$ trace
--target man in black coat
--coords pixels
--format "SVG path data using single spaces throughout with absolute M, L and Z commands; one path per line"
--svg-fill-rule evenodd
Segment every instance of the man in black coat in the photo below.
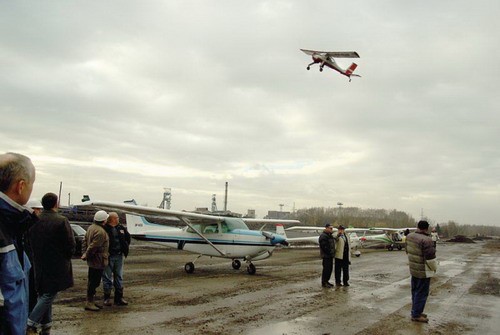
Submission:
M 326 224 L 324 230 L 319 238 L 320 254 L 322 258 L 322 263 L 323 267 L 322 274 L 322 286 L 326 288 L 330 288 L 334 286 L 328 281 L 330 280 L 333 268 L 333 262 L 335 251 L 335 241 L 333 235 L 333 228 L 330 224 Z
M 73 286 L 73 277 L 71 259 L 74 252 L 75 244 L 74 234 L 67 219 L 57 213 L 57 208 L 58 197 L 53 193 L 48 193 L 43 196 L 42 200 L 43 210 L 39 217 L 39 222 L 32 227 L 29 233 L 34 262 L 35 274 L 35 285 L 38 296 L 37 303 L 28 318 L 28 329 L 27 334 L 37 334 L 37 328 L 41 328 L 41 334 L 50 334 L 50 330 L 52 323 L 52 304 L 58 292 Z

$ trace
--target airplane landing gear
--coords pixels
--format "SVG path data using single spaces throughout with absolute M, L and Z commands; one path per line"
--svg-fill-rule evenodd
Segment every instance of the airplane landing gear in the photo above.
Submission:
M 247 270 L 248 274 L 253 275 L 256 273 L 256 269 L 254 265 L 251 263 L 249 263 L 247 267 Z
M 238 260 L 236 259 L 232 261 L 232 265 L 233 269 L 237 270 L 240 269 L 241 265 L 241 262 Z
M 319 71 L 322 72 L 323 70 L 323 66 L 320 66 Z
M 199 259 L 199 258 L 203 256 L 203 255 L 200 254 L 193 262 L 190 262 L 186 263 L 184 268 L 186 272 L 186 273 L 190 274 L 194 272 L 195 268 L 194 262 Z
M 310 66 L 306 66 L 308 67 L 305 69 L 310 70 Z
M 190 263 L 186 263 L 184 268 L 186 272 L 190 274 L 194 272 L 195 267 L 193 262 L 188 262 Z

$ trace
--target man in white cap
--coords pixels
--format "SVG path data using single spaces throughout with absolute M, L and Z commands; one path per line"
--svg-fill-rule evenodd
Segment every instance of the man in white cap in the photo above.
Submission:
M 26 205 L 24 206 L 32 209 L 34 214 L 35 214 L 38 216 L 39 216 L 43 209 L 42 202 L 41 204 L 40 200 L 34 199 L 30 199 Z
M 81 257 L 82 260 L 86 260 L 89 267 L 88 274 L 87 301 L 85 306 L 85 310 L 94 311 L 98 311 L 103 307 L 94 303 L 94 298 L 96 291 L 100 284 L 104 269 L 108 265 L 109 251 L 109 237 L 103 226 L 104 226 L 109 216 L 105 211 L 101 210 L 95 213 L 93 224 L 88 229 L 82 244 L 82 249 L 83 253 Z

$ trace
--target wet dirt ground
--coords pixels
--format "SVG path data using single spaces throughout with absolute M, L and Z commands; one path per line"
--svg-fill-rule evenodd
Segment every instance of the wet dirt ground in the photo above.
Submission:
M 486 243 L 464 244 L 442 243 L 438 245 L 438 257 L 441 263 L 438 276 L 432 279 L 430 293 L 425 312 L 429 315 L 430 323 L 422 324 L 410 321 L 410 280 L 406 254 L 402 251 L 371 250 L 352 260 L 351 273 L 351 286 L 332 289 L 321 288 L 320 281 L 321 265 L 317 248 L 290 248 L 276 250 L 272 258 L 255 263 L 258 272 L 252 276 L 247 274 L 244 266 L 239 270 L 233 270 L 229 260 L 202 258 L 197 261 L 195 274 L 186 274 L 183 269 L 185 263 L 193 260 L 196 255 L 146 244 L 133 244 L 131 252 L 125 263 L 125 297 L 130 303 L 127 307 L 111 306 L 97 312 L 84 311 L 87 267 L 82 260 L 73 259 L 75 287 L 59 294 L 54 306 L 53 334 L 318 334 L 497 334 L 500 327 L 500 241 Z M 102 285 L 97 296 L 102 300 Z

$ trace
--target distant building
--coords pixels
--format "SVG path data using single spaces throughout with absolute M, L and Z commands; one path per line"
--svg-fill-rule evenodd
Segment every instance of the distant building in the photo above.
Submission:
M 267 217 L 266 215 L 264 218 L 265 219 L 288 219 L 291 213 L 287 211 L 288 212 L 280 211 L 268 211 Z
M 247 211 L 247 215 L 246 213 L 245 218 L 250 218 L 255 219 L 256 217 L 256 210 L 254 209 L 248 209 Z

